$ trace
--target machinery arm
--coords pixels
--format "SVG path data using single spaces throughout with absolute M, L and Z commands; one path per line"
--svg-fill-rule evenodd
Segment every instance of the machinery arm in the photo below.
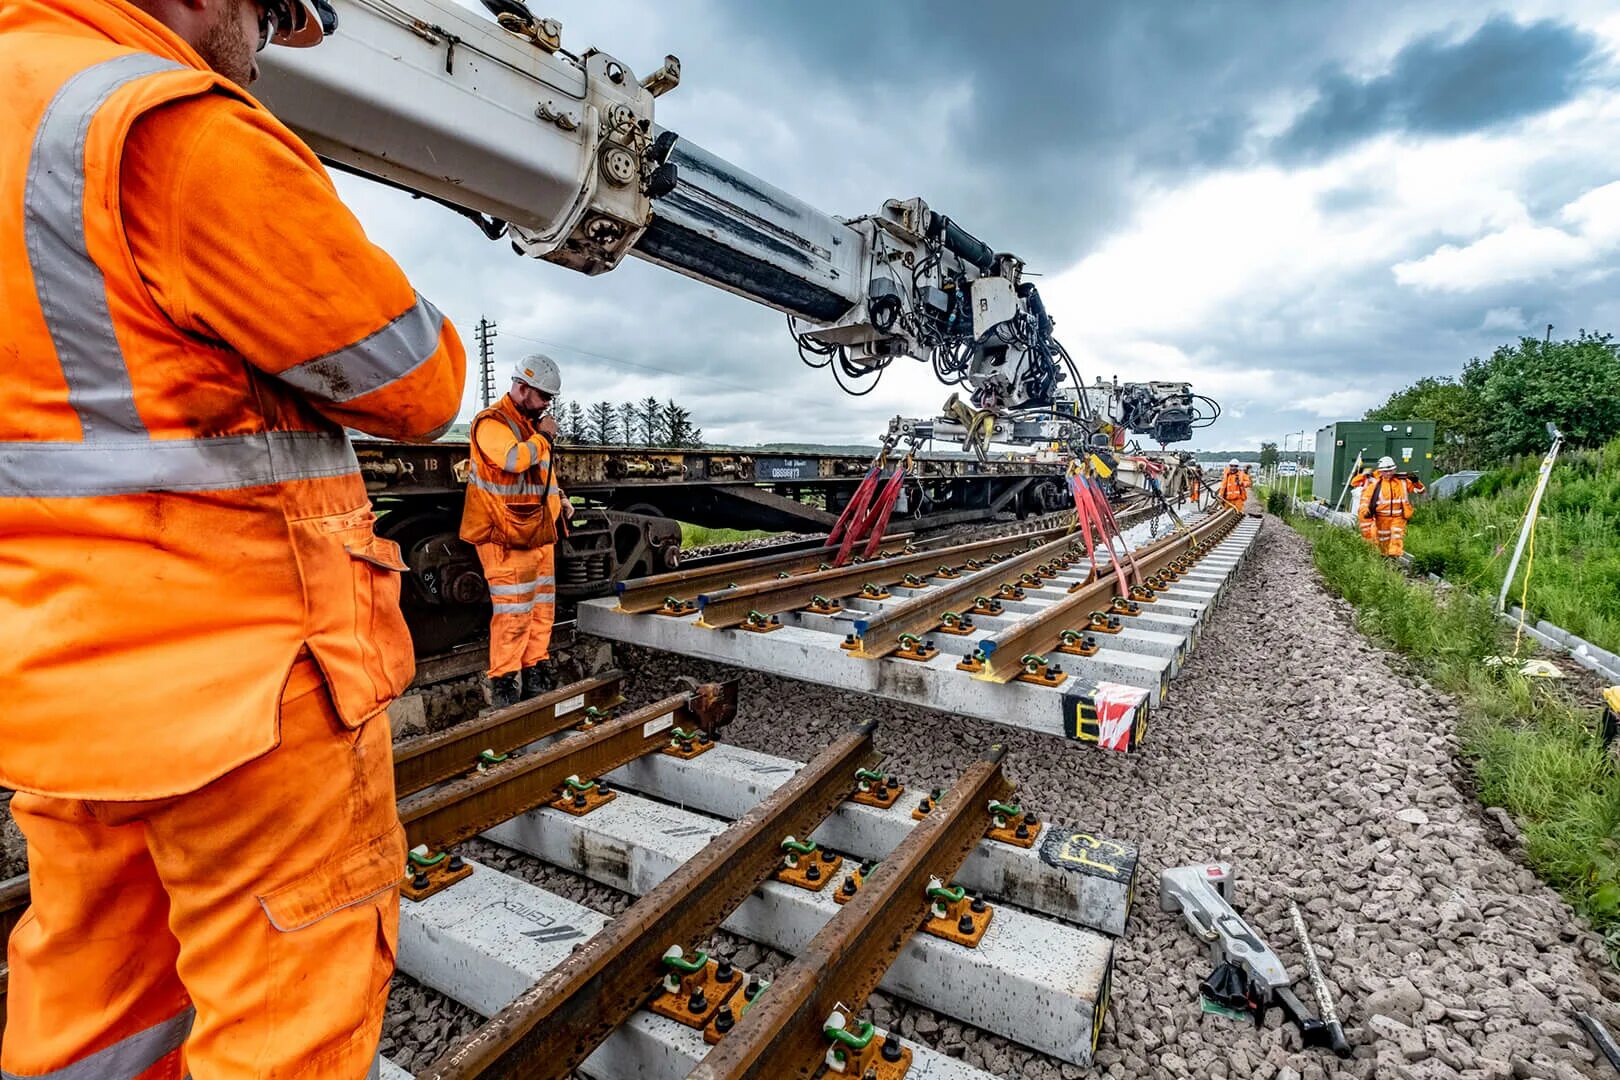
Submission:
M 594 275 L 612 269 L 629 253 L 787 313 L 806 361 L 858 380 L 904 355 L 931 362 L 943 382 L 966 385 L 978 409 L 1051 408 L 1066 358 L 1020 259 L 994 250 L 918 199 L 888 201 L 875 213 L 846 220 L 826 214 L 655 125 L 654 100 L 680 82 L 676 58 L 640 80 L 619 60 L 593 49 L 577 56 L 561 48 L 561 26 L 533 16 L 519 0 L 484 0 L 495 22 L 448 0 L 336 0 L 340 29 L 317 49 L 269 49 L 262 58 L 261 98 L 327 161 L 441 202 L 475 219 L 491 238 L 506 237 L 518 251 Z

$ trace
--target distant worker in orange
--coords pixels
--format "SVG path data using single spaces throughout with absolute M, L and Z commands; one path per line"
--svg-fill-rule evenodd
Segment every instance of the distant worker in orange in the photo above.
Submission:
M 1240 513 L 1244 512 L 1249 490 L 1249 481 L 1241 469 L 1238 459 L 1231 459 L 1223 474 L 1217 496 L 1230 508 Z
M 1380 458 L 1375 472 L 1363 472 L 1352 478 L 1351 484 L 1361 489 L 1358 519 L 1363 537 L 1375 544 L 1383 555 L 1393 558 L 1403 555 L 1406 526 L 1414 511 L 1411 495 L 1425 491 L 1425 487 L 1413 473 L 1398 473 L 1392 457 L 1386 456 Z
M 555 612 L 555 547 L 559 517 L 572 518 L 573 508 L 557 483 L 551 449 L 557 430 L 556 420 L 548 411 L 561 386 L 560 370 L 551 358 L 537 353 L 517 363 L 510 392 L 474 419 L 470 442 L 473 469 L 468 481 L 460 537 L 475 545 L 488 583 L 492 605 L 488 671 L 492 706 L 504 707 L 554 689 L 557 677 L 548 653 Z
M 263 46 L 317 46 L 338 22 L 330 0 L 4 0 L 0 8 L 0 332 L 0 654 L 0 779 L 28 846 L 32 905 L 9 940 L 9 987 L 0 1074 L 10 1078 L 363 1078 L 373 1069 L 392 974 L 405 847 L 396 807 L 387 705 L 413 679 L 413 649 L 399 606 L 402 563 L 398 544 L 380 537 L 347 427 L 394 439 L 429 441 L 456 419 L 466 360 L 455 330 L 362 230 L 313 152 L 248 93 Z

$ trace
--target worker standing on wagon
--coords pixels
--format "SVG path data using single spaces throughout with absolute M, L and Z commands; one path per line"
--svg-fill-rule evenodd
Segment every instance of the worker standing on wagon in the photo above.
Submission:
M 315 46 L 337 27 L 330 0 L 3 0 L 0 16 L 0 347 L 7 374 L 0 392 L 0 785 L 18 789 L 10 807 L 27 841 L 32 905 L 9 940 L 10 981 L 0 1075 L 101 1078 L 315 1076 L 359 1080 L 373 1068 L 393 965 L 405 839 L 397 817 L 387 705 L 413 678 L 413 649 L 399 608 L 400 548 L 373 533 L 374 516 L 345 426 L 392 439 L 429 441 L 456 419 L 466 360 L 455 330 L 361 229 L 312 151 L 246 92 L 264 45 Z
M 1240 514 L 1244 511 L 1248 495 L 1248 486 L 1238 460 L 1234 458 L 1230 460 L 1223 474 L 1218 494 L 1219 498 L 1229 507 Z
M 1412 494 L 1424 492 L 1425 487 L 1414 474 L 1397 472 L 1394 460 L 1388 456 L 1380 457 L 1375 474 L 1363 473 L 1352 479 L 1352 484 L 1362 488 L 1359 516 L 1363 536 L 1369 538 L 1386 557 L 1395 558 L 1403 554 L 1406 525 L 1413 513 Z
M 460 537 L 475 545 L 488 583 L 492 605 L 488 676 L 491 682 L 491 704 L 499 708 L 540 695 L 557 685 L 549 648 L 555 608 L 555 546 L 559 515 L 571 518 L 573 509 L 557 484 L 551 447 L 558 427 L 548 410 L 561 388 L 560 370 L 551 358 L 537 353 L 517 363 L 510 392 L 474 419 L 471 435 L 472 472 L 468 479 Z

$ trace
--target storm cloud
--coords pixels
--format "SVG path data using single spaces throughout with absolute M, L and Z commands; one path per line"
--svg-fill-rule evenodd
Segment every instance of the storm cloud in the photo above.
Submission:
M 1227 414 L 1197 445 L 1236 448 L 1353 415 L 1419 374 L 1444 374 L 1520 333 L 1620 328 L 1620 200 L 1600 189 L 1620 178 L 1619 17 L 1596 0 L 1295 3 L 970 4 L 963 0 L 803 4 L 562 0 L 541 7 L 562 18 L 568 48 L 600 47 L 645 72 L 670 51 L 683 59 L 683 85 L 659 100 L 659 123 L 816 206 L 848 218 L 875 211 L 886 198 L 921 196 L 998 248 L 1025 256 L 1085 377 L 1189 378 L 1224 401 Z M 594 279 L 512 255 L 445 211 L 343 176 L 337 181 L 374 238 L 399 258 L 420 289 L 468 332 L 481 314 L 498 320 L 501 363 L 536 348 L 553 352 L 565 365 L 565 397 L 619 399 L 677 396 L 715 441 L 870 441 L 892 415 L 925 413 L 946 396 L 923 365 L 897 364 L 872 396 L 853 400 L 799 361 L 779 314 L 635 260 Z

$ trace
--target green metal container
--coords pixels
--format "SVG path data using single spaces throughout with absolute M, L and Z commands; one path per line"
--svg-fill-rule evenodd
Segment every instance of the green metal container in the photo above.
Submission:
M 1359 455 L 1365 465 L 1371 468 L 1382 455 L 1393 458 L 1399 471 L 1415 473 L 1425 485 L 1432 479 L 1435 423 L 1423 420 L 1399 421 L 1345 421 L 1324 426 L 1317 432 L 1313 489 L 1313 496 L 1336 506 L 1349 477 L 1354 472 Z

